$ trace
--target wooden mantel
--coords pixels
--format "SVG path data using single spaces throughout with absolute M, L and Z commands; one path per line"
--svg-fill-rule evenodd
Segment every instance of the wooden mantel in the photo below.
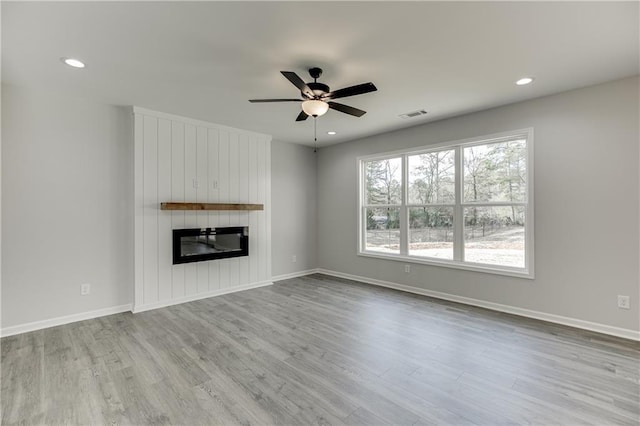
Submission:
M 220 210 L 231 211 L 233 210 L 238 211 L 257 211 L 264 210 L 264 204 L 241 204 L 219 203 L 200 203 L 178 202 L 161 202 L 161 210 L 215 210 L 222 211 Z

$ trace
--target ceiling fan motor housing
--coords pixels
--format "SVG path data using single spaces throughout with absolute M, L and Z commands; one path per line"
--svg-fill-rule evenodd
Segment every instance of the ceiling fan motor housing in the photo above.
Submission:
M 313 82 L 309 82 L 311 83 L 307 83 L 307 85 L 311 90 L 314 94 L 316 98 L 320 97 L 325 94 L 330 92 L 330 89 L 328 85 L 321 83 Z M 301 92 L 303 97 L 308 97 L 302 92 Z

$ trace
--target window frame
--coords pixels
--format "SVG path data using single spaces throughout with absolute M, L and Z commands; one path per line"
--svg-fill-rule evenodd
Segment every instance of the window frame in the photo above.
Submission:
M 532 279 L 534 275 L 534 135 L 533 128 L 521 129 L 465 139 L 445 142 L 389 152 L 356 157 L 358 177 L 357 221 L 358 226 L 357 256 L 379 258 L 407 263 L 421 264 Z M 409 254 L 409 208 L 424 206 L 420 204 L 408 204 L 409 179 L 408 160 L 410 156 L 446 150 L 453 149 L 455 153 L 455 194 L 453 236 L 453 260 L 423 257 Z M 526 139 L 526 199 L 521 202 L 464 202 L 464 179 L 463 150 L 467 147 L 515 140 L 519 138 Z M 464 208 L 471 206 L 484 207 L 524 205 L 525 217 L 525 268 L 477 263 L 463 260 L 464 242 Z M 365 162 L 395 158 L 401 158 L 402 172 L 402 181 L 401 204 L 391 206 L 365 204 L 366 186 Z M 400 208 L 400 254 L 366 251 L 366 207 L 387 207 Z M 427 207 L 437 207 L 439 204 L 428 204 Z M 441 206 L 452 206 L 448 203 Z

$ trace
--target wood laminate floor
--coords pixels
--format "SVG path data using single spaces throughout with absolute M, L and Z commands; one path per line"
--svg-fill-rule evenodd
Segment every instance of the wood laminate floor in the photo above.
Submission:
M 267 425 L 347 424 L 351 425 L 500 424 L 640 424 L 639 370 L 640 348 L 637 343 L 584 331 L 320 275 L 284 281 L 266 287 L 137 314 L 119 314 L 1 339 L 1 393 L 2 424 L 174 424 Z

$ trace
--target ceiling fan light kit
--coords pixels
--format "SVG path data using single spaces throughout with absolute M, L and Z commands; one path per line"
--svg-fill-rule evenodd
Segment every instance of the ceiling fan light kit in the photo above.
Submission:
M 325 84 L 316 82 L 322 73 L 322 69 L 315 67 L 309 69 L 309 74 L 315 81 L 306 83 L 294 72 L 290 71 L 281 71 L 284 77 L 288 79 L 291 83 L 299 89 L 302 99 L 256 99 L 248 101 L 254 103 L 289 102 L 302 102 L 302 109 L 295 121 L 305 121 L 309 116 L 316 117 L 324 115 L 330 108 L 340 112 L 357 117 L 364 115 L 366 111 L 332 101 L 334 99 L 358 95 L 372 92 L 377 90 L 376 86 L 370 82 L 348 87 L 334 91 L 331 91 L 329 86 Z
M 309 116 L 318 117 L 323 115 L 327 112 L 329 108 L 329 104 L 326 103 L 320 100 L 314 100 L 307 100 L 302 102 L 302 110 Z

